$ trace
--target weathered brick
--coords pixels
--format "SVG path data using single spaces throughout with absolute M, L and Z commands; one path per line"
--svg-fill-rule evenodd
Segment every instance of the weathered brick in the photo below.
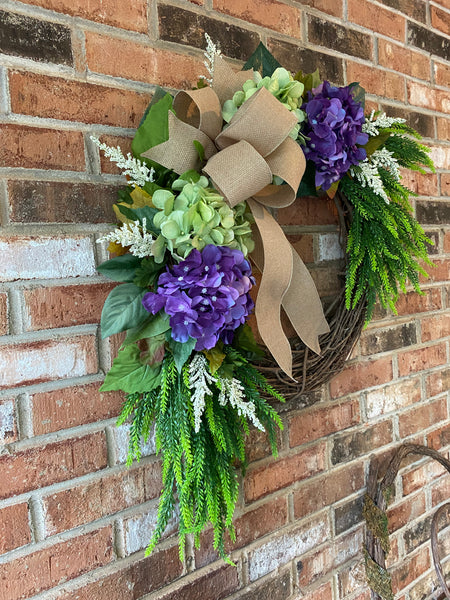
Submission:
M 291 597 L 290 590 L 290 574 L 288 570 L 279 574 L 275 577 L 266 581 L 262 584 L 253 584 L 239 591 L 239 600 L 260 600 L 264 598 L 272 598 L 278 600 L 286 600 Z
M 0 445 L 11 443 L 17 440 L 18 436 L 15 409 L 15 398 L 3 398 L 0 402 Z
M 60 430 L 110 418 L 115 417 L 119 414 L 124 398 L 122 392 L 104 393 L 99 392 L 100 383 L 95 383 L 86 385 L 36 393 L 32 396 L 33 418 L 33 430 L 35 435 L 41 435 Z
M 340 570 L 338 574 L 338 587 L 340 598 L 343 598 L 359 592 L 366 587 L 366 578 L 364 565 L 362 561 L 358 561 Z M 361 596 L 358 594 L 355 600 L 360 600 Z
M 45 287 L 33 288 L 24 290 L 26 330 L 31 331 L 72 326 L 99 322 L 103 305 L 108 295 L 115 284 L 101 282 L 103 283 L 81 285 Z
M 431 18 L 431 23 L 433 27 L 448 36 L 450 35 L 450 16 L 449 12 L 447 12 L 436 6 L 430 6 Z
M 348 19 L 353 23 L 370 28 L 370 30 L 380 33 L 394 39 L 401 41 L 405 40 L 405 33 L 406 19 L 401 15 L 374 5 L 366 1 L 356 0 L 348 0 Z
M 81 376 L 96 373 L 98 369 L 95 335 L 54 340 L 37 341 L 0 347 L 0 389 L 17 386 L 29 385 L 64 378 Z
M 75 591 L 63 593 L 57 600 L 106 600 L 116 599 L 125 600 L 135 600 L 146 594 L 158 589 L 176 579 L 181 575 L 183 568 L 178 556 L 178 549 L 176 545 L 171 548 L 159 551 L 155 550 L 150 557 L 140 560 L 136 559 L 131 565 L 121 568 L 119 563 L 112 573 L 105 576 L 101 574 L 96 575 L 95 581 L 91 581 Z
M 136 92 L 77 81 L 71 81 L 57 77 L 50 77 L 43 75 L 12 71 L 9 77 L 9 82 L 12 110 L 16 113 L 48 118 L 125 127 L 137 127 L 151 98 L 150 94 Z
M 364 429 L 351 433 L 344 434 L 336 437 L 332 440 L 331 458 L 332 464 L 337 464 L 358 458 L 378 448 L 388 444 L 393 441 L 393 429 L 391 421 L 385 421 L 372 426 L 366 426 Z
M 240 0 L 214 0 L 213 4 L 213 8 L 218 11 L 237 18 L 271 29 L 275 30 L 285 35 L 299 39 L 300 35 L 300 11 L 298 8 L 284 4 L 275 0 L 247 0 L 245 3 Z
M 68 237 L 59 237 L 41 236 L 37 237 L 21 236 L 11 236 L 7 238 L 0 238 L 0 250 L 4 261 L 0 277 L 0 281 L 12 281 L 20 279 L 30 280 L 35 279 L 50 279 L 72 277 L 91 276 L 95 274 L 94 250 L 92 240 L 87 237 L 78 236 Z
M 427 435 L 427 446 L 436 450 L 439 450 L 449 445 L 450 443 L 450 425 L 445 425 L 432 432 Z
M 436 33 L 425 27 L 412 22 L 408 22 L 407 29 L 407 38 L 409 44 L 446 60 L 450 60 L 450 40 L 447 38 Z
M 259 34 L 226 22 L 216 20 L 204 15 L 185 10 L 180 7 L 168 5 L 159 5 L 158 9 L 160 38 L 163 40 L 191 46 L 197 49 L 205 47 L 204 33 L 207 32 L 220 47 L 223 54 L 231 58 L 246 60 L 256 48 L 260 40 Z
M 422 340 L 423 342 L 436 340 L 442 338 L 450 336 L 450 314 L 442 314 L 427 318 L 421 320 Z
M 125 551 L 128 556 L 146 548 L 156 528 L 158 511 L 158 506 L 154 505 L 137 515 L 123 519 L 123 524 L 125 544 Z M 162 536 L 162 540 L 175 533 L 178 528 L 178 514 L 174 514 L 169 520 Z
M 418 201 L 416 204 L 416 215 L 419 222 L 425 225 L 432 224 L 440 224 L 449 222 L 450 216 L 450 202 L 429 202 L 431 201 L 423 202 Z
M 420 401 L 421 397 L 421 381 L 417 378 L 408 378 L 407 380 L 401 381 L 384 388 L 367 392 L 366 399 L 366 407 L 367 417 L 371 419 L 393 411 L 397 411 Z
M 401 565 L 392 571 L 392 583 L 394 594 L 406 587 L 422 574 L 430 568 L 430 557 L 428 548 L 422 548 L 419 552 L 410 558 L 403 561 Z
M 301 69 L 305 73 L 309 73 L 314 71 L 318 68 L 322 77 L 336 84 L 341 84 L 344 82 L 343 67 L 343 60 L 331 54 L 322 53 L 316 50 L 312 50 L 281 40 L 270 38 L 268 42 L 268 47 L 275 57 L 285 68 L 289 69 L 294 73 Z
M 439 117 L 436 119 L 437 125 L 437 138 L 442 140 L 450 138 L 450 119 Z
M 180 54 L 128 41 L 125 47 L 122 39 L 109 37 L 92 33 L 86 33 L 86 54 L 88 66 L 91 71 L 124 78 L 175 88 L 191 88 L 201 73 L 205 72 L 205 68 L 199 58 Z M 107 58 L 112 55 L 117 56 L 116 60 L 112 61 Z
M 446 363 L 446 351 L 445 344 L 441 344 L 429 347 L 402 353 L 399 354 L 398 359 L 399 375 L 403 376 L 442 365 Z
M 437 578 L 434 568 L 432 571 L 423 577 L 418 576 L 418 581 L 412 586 L 408 589 L 408 600 L 424 600 L 428 598 L 431 590 L 434 590 L 437 594 L 440 589 L 440 585 Z M 399 600 L 404 600 L 403 598 Z
M 415 52 L 391 41 L 380 38 L 378 41 L 378 61 L 380 65 L 408 75 L 429 81 L 431 76 L 430 61 L 429 57 L 425 56 L 419 52 Z M 403 24 L 402 37 L 399 39 L 404 39 L 404 22 Z
M 280 536 L 274 537 L 264 544 L 252 551 L 249 557 L 249 575 L 250 581 L 254 581 L 287 563 L 291 560 L 302 555 L 316 547 L 327 539 L 329 532 L 328 522 L 325 519 L 322 518 L 313 520 Z
M 301 596 L 302 600 L 333 600 L 334 596 L 333 593 L 332 582 L 328 582 L 321 585 L 317 588 L 312 591 L 311 592 Z M 295 600 L 301 600 L 296 598 Z
M 131 146 L 132 138 L 128 137 L 108 135 L 102 135 L 98 137 L 100 141 L 111 147 L 119 147 L 124 155 L 125 157 L 130 152 L 131 154 Z M 103 151 L 99 151 L 100 159 L 100 167 L 101 173 L 114 174 L 121 174 L 122 170 L 117 167 L 115 163 L 108 158 L 105 157 Z
M 367 333 L 363 332 L 361 339 L 361 353 L 364 355 L 372 355 L 380 352 L 384 352 L 394 350 L 408 346 L 413 345 L 417 343 L 417 335 L 415 323 L 405 323 L 400 325 L 396 325 L 385 329 L 371 330 Z
M 324 407 L 316 406 L 291 418 L 289 424 L 289 439 L 291 447 L 302 445 L 330 434 L 350 427 L 359 423 L 360 418 L 359 401 L 355 399 L 348 402 L 331 405 Z
M 347 54 L 368 60 L 372 59 L 372 40 L 371 36 L 356 30 L 351 29 L 312 15 L 308 15 L 308 42 L 333 49 L 341 53 Z
M 396 117 L 400 117 L 406 119 L 407 124 L 418 131 L 423 137 L 435 137 L 435 131 L 434 116 L 411 110 L 407 110 L 403 107 L 394 106 L 386 104 L 383 104 L 383 109 L 389 116 Z M 411 182 L 421 179 L 421 174 L 415 172 L 403 170 L 402 176 L 405 177 L 405 185 L 408 187 L 415 184 Z M 426 192 L 420 192 L 426 195 L 430 195 Z M 427 177 L 426 173 L 423 177 Z
M 412 191 L 423 196 L 438 196 L 438 175 L 431 173 L 422 173 L 415 171 L 403 170 L 402 175 L 402 184 Z
M 85 170 L 84 146 L 83 135 L 79 132 L 31 127 L 12 124 L 3 124 L 1 130 L 0 161 L 0 167 L 14 167 L 81 171 Z
M 439 310 L 442 308 L 442 299 L 440 289 L 432 288 L 434 289 L 428 289 L 423 291 L 423 296 L 415 292 L 409 292 L 400 296 L 396 304 L 396 309 L 399 315 L 403 316 L 432 311 Z
M 406 496 L 419 490 L 425 488 L 425 486 L 437 478 L 441 477 L 446 471 L 444 467 L 438 462 L 431 459 L 413 469 L 408 471 L 401 476 L 403 495 Z
M 446 146 L 440 145 L 431 146 L 431 150 L 430 157 L 434 164 L 435 168 L 440 169 L 448 169 L 450 165 L 450 148 Z M 446 106 L 445 111 L 446 112 L 449 110 Z M 439 125 L 438 127 L 438 133 L 439 131 Z
M 342 0 L 303 0 L 302 4 L 316 9 L 322 12 L 338 17 L 342 17 L 343 13 L 343 4 Z
M 211 568 L 196 579 L 188 582 L 181 581 L 180 585 L 166 593 L 162 592 L 158 599 L 161 600 L 185 600 L 189 597 L 189 600 L 202 600 L 208 598 L 213 598 L 221 600 L 239 588 L 239 582 L 236 568 L 228 565 L 225 565 L 218 568 Z
M 347 79 L 348 83 L 355 82 L 359 82 L 366 92 L 379 96 L 383 96 L 387 98 L 405 102 L 405 79 L 403 75 L 382 70 L 373 68 L 375 67 L 347 61 Z
M 51 484 L 80 476 L 104 468 L 106 464 L 106 449 L 105 436 L 103 432 L 99 432 L 89 435 L 54 443 L 38 448 L 33 448 L 11 455 L 4 455 L 0 457 L 0 498 L 5 498 L 9 496 L 44 487 Z
M 422 0 L 381 0 L 381 3 L 392 8 L 401 12 L 419 21 L 426 22 L 426 7 Z
M 67 26 L 1 10 L 0 15 L 0 52 L 10 55 L 22 57 L 45 62 L 68 65 L 72 65 L 73 61 L 71 41 L 71 31 Z
M 441 186 L 441 190 L 443 195 L 446 196 L 450 196 L 450 174 L 442 173 L 441 175 L 440 173 Z M 448 243 L 446 252 L 449 252 L 448 248 L 450 248 L 450 243 Z M 450 132 L 450 127 L 449 130 Z
M 91 0 L 87 3 L 75 3 L 68 0 L 29 0 L 28 3 L 42 7 L 46 9 L 92 21 L 143 33 L 147 33 L 147 8 L 145 0 L 130 0 L 125 4 L 119 3 L 114 0 Z
M 363 487 L 364 483 L 364 472 L 363 465 L 359 464 L 337 470 L 329 471 L 326 475 L 304 483 L 293 495 L 295 518 L 301 518 L 318 511 L 325 507 L 333 504 L 352 494 Z
M 337 397 L 342 396 L 367 388 L 385 383 L 392 380 L 392 364 L 390 356 L 376 360 L 372 360 L 361 362 L 351 364 L 345 368 L 343 372 L 332 379 L 330 383 L 330 390 L 332 397 Z
M 37 222 L 78 223 L 91 223 L 110 222 L 115 221 L 111 206 L 117 199 L 117 187 L 110 185 L 79 183 L 16 180 L 8 182 L 8 188 L 10 207 L 10 220 L 14 222 L 31 223 Z
M 443 421 L 447 418 L 447 410 L 445 398 L 441 398 L 429 404 L 417 407 L 399 415 L 399 424 L 400 434 L 401 438 L 414 434 L 427 428 L 434 424 Z
M 434 79 L 437 85 L 446 87 L 450 87 L 450 73 L 447 64 L 438 62 L 433 60 Z
M 0 583 L 2 591 L 2 600 L 18 600 L 27 598 L 53 586 L 72 579 L 84 573 L 112 562 L 113 558 L 112 535 L 112 527 L 105 527 L 67 541 L 61 542 L 43 550 L 35 552 L 2 565 L 0 572 Z
M 289 485 L 296 481 L 308 478 L 324 470 L 325 468 L 325 444 L 321 443 L 308 448 L 294 455 L 273 461 L 263 466 L 248 470 L 244 483 L 245 497 L 248 502 L 255 500 Z
M 277 220 L 282 225 L 332 225 L 337 224 L 338 220 L 337 213 L 333 202 L 327 198 L 322 196 L 320 197 L 303 197 L 299 198 L 291 205 L 285 208 L 279 209 L 277 213 Z
M 8 295 L 3 291 L 0 295 L 0 335 L 5 335 L 9 332 L 9 328 L 8 318 L 9 316 Z
M 28 518 L 28 507 L 26 503 L 20 503 L 0 509 L 0 555 L 18 547 L 23 546 L 31 542 L 31 534 Z
M 450 495 L 450 477 L 444 477 L 436 481 L 430 486 L 431 492 L 432 506 L 436 506 L 444 502 L 448 502 L 448 499 Z
M 362 511 L 363 511 L 364 496 L 360 496 L 336 508 L 334 512 L 335 528 L 336 534 L 338 535 L 352 528 L 363 521 Z
M 403 527 L 409 522 L 414 520 L 425 513 L 425 497 L 423 492 L 421 492 L 399 503 L 388 508 L 387 515 L 388 513 L 389 527 L 390 532 L 394 532 Z

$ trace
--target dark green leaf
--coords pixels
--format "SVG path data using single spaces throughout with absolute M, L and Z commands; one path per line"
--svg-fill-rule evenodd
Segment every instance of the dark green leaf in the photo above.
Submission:
M 133 328 L 137 326 L 148 317 L 148 313 L 142 305 L 142 299 L 146 291 L 138 287 L 131 283 L 125 283 L 114 288 L 106 299 L 102 312 L 101 319 L 101 329 L 103 338 Z
M 152 287 L 155 283 L 164 267 L 164 265 L 155 263 L 153 257 L 143 258 L 140 266 L 136 269 L 135 276 L 133 283 L 139 287 L 146 288 Z
M 134 138 L 132 142 L 132 151 L 135 156 L 139 158 L 141 154 L 149 149 L 166 141 L 169 137 L 168 122 L 168 113 L 172 106 L 173 100 L 171 95 L 167 93 L 157 102 L 150 106 L 147 114 L 143 122 L 137 130 Z
M 389 132 L 383 132 L 378 135 L 373 137 L 370 137 L 367 143 L 364 147 L 366 150 L 367 157 L 369 157 L 379 148 L 384 145 L 387 140 L 390 136 Z
M 365 90 L 358 82 L 354 82 L 349 85 L 350 89 L 351 87 L 351 92 L 353 97 L 356 102 L 360 103 L 363 109 L 364 109 L 365 105 Z
M 255 355 L 263 357 L 264 353 L 258 345 L 254 337 L 251 327 L 247 324 L 242 325 L 236 330 L 235 335 L 233 342 L 233 346 L 237 348 L 241 351 L 249 352 Z
M 97 271 L 103 275 L 114 281 L 121 282 L 132 282 L 136 274 L 136 270 L 140 267 L 142 259 L 130 254 L 124 254 L 124 255 L 113 258 L 105 262 L 98 266 Z
M 318 68 L 312 73 L 308 74 L 304 74 L 300 70 L 294 77 L 294 79 L 303 83 L 304 85 L 304 91 L 303 96 L 306 96 L 306 93 L 317 87 L 321 82 Z
M 153 225 L 153 217 L 158 211 L 157 209 L 149 206 L 145 206 L 140 208 L 129 208 L 125 206 L 119 205 L 120 213 L 128 219 L 134 221 L 139 221 L 142 225 L 144 217 L 146 220 L 146 230 L 158 234 L 159 232 Z
M 157 86 L 154 93 L 151 101 L 148 105 L 141 120 L 139 124 L 139 127 L 143 124 L 152 106 L 153 106 L 158 102 L 165 97 L 167 93 L 162 87 L 158 86 Z
M 243 67 L 243 70 L 248 70 L 252 69 L 261 73 L 262 77 L 271 76 L 274 71 L 281 66 L 281 65 L 269 51 L 261 41 L 257 48 L 249 58 Z
M 197 151 L 200 160 L 202 163 L 205 159 L 205 153 L 203 145 L 198 141 L 194 139 L 193 143 Z
M 152 367 L 148 365 L 142 365 L 140 358 L 140 349 L 135 345 L 122 348 L 115 359 L 110 370 L 107 374 L 104 382 L 100 389 L 101 392 L 122 390 L 127 393 L 139 393 L 148 392 L 154 389 L 160 385 L 160 366 Z
M 317 191 L 315 183 L 315 167 L 313 161 L 307 161 L 306 166 L 305 172 L 302 178 L 297 194 L 298 197 L 307 196 L 317 196 Z
M 189 338 L 187 342 L 182 343 L 176 341 L 171 338 L 169 342 L 169 346 L 173 354 L 174 359 L 178 372 L 181 372 L 183 366 L 186 362 L 191 354 L 193 350 L 197 340 L 193 338 Z
M 170 329 L 169 316 L 161 311 L 155 315 L 152 315 L 139 325 L 129 330 L 125 339 L 123 345 L 127 345 L 132 344 L 139 340 L 156 336 L 169 330 Z M 146 313 L 148 315 L 147 310 Z

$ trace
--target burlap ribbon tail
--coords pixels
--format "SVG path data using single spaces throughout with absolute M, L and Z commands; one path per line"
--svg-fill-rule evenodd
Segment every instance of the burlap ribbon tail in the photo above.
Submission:
M 281 324 L 280 308 L 283 307 L 296 332 L 305 344 L 319 354 L 320 350 L 318 336 L 329 331 L 317 290 L 309 272 L 266 207 L 279 208 L 288 206 L 294 202 L 299 184 L 305 168 L 305 159 L 301 147 L 288 135 L 296 123 L 296 117 L 263 87 L 254 93 L 238 110 L 224 130 L 221 107 L 225 100 L 232 97 L 250 75 L 249 71 L 236 73 L 218 56 L 215 65 L 213 86 L 191 91 L 182 91 L 175 96 L 173 107 L 176 114 L 169 110 L 169 140 L 141 154 L 181 175 L 191 169 L 200 169 L 201 165 L 194 141 L 202 143 L 207 161 L 203 171 L 232 208 L 241 201 L 247 201 L 254 217 L 257 230 L 255 237 L 256 247 L 251 257 L 263 274 L 256 301 L 255 314 L 261 338 L 282 370 L 292 379 L 292 350 Z M 286 185 L 272 185 L 273 175 L 282 178 Z

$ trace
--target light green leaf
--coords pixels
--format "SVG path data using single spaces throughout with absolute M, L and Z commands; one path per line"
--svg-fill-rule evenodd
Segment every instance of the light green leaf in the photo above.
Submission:
M 172 351 L 174 359 L 178 372 L 181 372 L 183 366 L 186 362 L 191 354 L 193 350 L 197 340 L 193 338 L 189 338 L 187 342 L 182 343 L 176 341 L 171 338 L 169 341 L 169 346 Z
M 142 299 L 147 291 L 138 287 L 131 283 L 125 283 L 114 288 L 106 299 L 102 312 L 101 319 L 101 326 L 102 338 L 118 333 L 137 326 L 148 317 L 148 313 L 142 305 Z
M 167 141 L 169 136 L 168 121 L 168 111 L 171 109 L 173 100 L 170 94 L 167 94 L 157 102 L 151 106 L 144 120 L 137 130 L 132 143 L 132 152 L 137 158 L 144 152 L 153 147 Z
M 100 389 L 101 392 L 110 391 L 116 391 L 121 390 L 127 393 L 141 393 L 151 391 L 160 385 L 160 366 L 154 367 L 147 365 L 142 365 L 140 358 L 140 350 L 136 345 L 132 345 L 122 348 L 119 352 L 110 370 L 107 374 L 104 382 Z
M 135 343 L 137 341 L 146 338 L 151 338 L 167 331 L 170 329 L 169 319 L 169 315 L 161 311 L 155 315 L 150 317 L 141 324 L 136 327 L 129 330 L 123 344 L 124 346 Z
M 135 276 L 136 269 L 140 267 L 141 259 L 131 254 L 124 254 L 124 255 L 113 258 L 105 262 L 98 266 L 97 271 L 103 275 L 114 281 L 121 282 L 132 282 Z

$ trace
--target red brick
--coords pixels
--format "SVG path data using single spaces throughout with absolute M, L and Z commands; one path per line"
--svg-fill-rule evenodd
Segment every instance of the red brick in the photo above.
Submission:
M 410 104 L 421 107 L 440 112 L 449 112 L 450 108 L 450 93 L 442 90 L 435 89 L 420 83 L 413 81 L 407 81 L 408 91 L 408 96 L 407 98 Z
M 393 429 L 391 420 L 386 420 L 373 425 L 366 425 L 354 431 L 335 436 L 331 440 L 331 463 L 335 465 L 357 459 L 361 459 L 362 455 L 371 453 L 377 448 L 385 446 L 393 441 Z
M 376 69 L 372 66 L 368 66 L 347 61 L 347 81 L 350 83 L 356 81 L 360 83 L 367 93 L 373 94 L 384 97 L 401 101 L 405 101 L 405 95 L 404 76 L 386 71 Z
M 195 579 L 190 581 L 186 581 L 182 580 L 176 588 L 158 596 L 158 600 L 201 600 L 209 598 L 217 600 L 221 600 L 235 591 L 240 587 L 237 570 L 236 568 L 229 565 L 220 565 L 219 568 L 212 568 Z
M 302 4 L 316 9 L 322 12 L 338 17 L 342 17 L 343 13 L 343 4 L 342 0 L 303 0 Z
M 400 435 L 402 438 L 423 430 L 438 422 L 443 421 L 447 418 L 447 410 L 445 398 L 441 398 L 429 404 L 417 407 L 399 415 L 399 421 Z
M 110 475 L 89 484 L 71 488 L 44 498 L 45 520 L 47 535 L 53 535 L 117 512 L 133 505 L 142 503 L 156 496 L 161 491 L 161 470 L 159 462 L 152 465 Z M 146 493 L 145 483 L 146 473 L 147 477 L 151 476 L 155 483 L 150 494 Z M 83 510 L 79 510 L 82 505 Z
M 432 173 L 422 173 L 415 171 L 407 170 L 403 170 L 401 174 L 402 176 L 402 184 L 416 194 L 424 196 L 439 196 L 437 175 Z
M 0 293 L 0 335 L 6 335 L 9 329 L 8 320 L 8 297 L 6 293 Z
M 103 135 L 99 137 L 100 141 L 111 147 L 119 147 L 124 155 L 125 157 L 130 152 L 131 154 L 131 146 L 132 138 L 119 136 Z M 114 162 L 105 157 L 103 152 L 99 150 L 100 156 L 101 173 L 114 174 L 122 174 L 122 170 L 118 168 Z
M 433 368 L 446 363 L 446 348 L 444 343 L 437 345 L 401 353 L 398 357 L 399 376 L 403 376 L 420 371 Z
M 446 87 L 450 87 L 450 73 L 447 65 L 445 64 L 434 61 L 433 65 L 434 73 L 434 79 L 436 84 L 440 86 Z M 440 139 L 446 139 L 445 137 Z
M 315 268 L 311 269 L 310 273 L 319 294 L 320 298 L 337 296 L 342 288 L 342 277 L 340 269 L 336 266 L 335 268 Z
M 0 148 L 0 167 L 13 167 L 83 171 L 85 167 L 84 146 L 83 137 L 80 132 L 68 131 L 59 131 L 55 129 L 49 129 L 10 124 L 3 124 L 1 129 Z
M 439 450 L 449 445 L 450 443 L 450 425 L 445 425 L 432 432 L 427 435 L 427 446 L 436 450 Z
M 12 111 L 16 113 L 48 118 L 127 127 L 137 127 L 151 98 L 149 94 L 139 93 L 127 90 L 109 88 L 99 85 L 30 73 L 12 72 L 9 81 Z M 84 151 L 80 155 L 84 160 Z
M 389 522 L 389 528 L 390 532 L 396 531 L 411 521 L 417 518 L 425 512 L 425 496 L 423 492 L 421 492 L 389 508 L 387 513 Z
M 422 548 L 419 552 L 409 559 L 405 559 L 400 566 L 392 571 L 392 583 L 394 594 L 406 587 L 426 571 L 430 568 L 430 557 L 428 548 Z
M 406 294 L 402 294 L 396 304 L 396 310 L 400 316 L 409 315 L 417 313 L 428 312 L 442 309 L 442 302 L 441 291 L 436 288 L 424 290 L 423 296 L 415 292 L 409 292 Z
M 95 335 L 50 340 L 38 341 L 0 347 L 0 389 L 4 388 L 34 384 L 64 378 L 81 376 L 98 372 L 96 341 Z
M 105 432 L 98 432 L 93 434 L 49 444 L 43 447 L 38 447 L 29 449 L 9 455 L 0 456 L 0 498 L 6 498 L 14 495 L 41 488 L 51 484 L 70 479 L 105 468 L 107 464 Z
M 334 596 L 333 595 L 332 582 L 328 582 L 308 593 L 300 595 L 302 596 L 298 596 L 293 600 L 333 600 Z
M 213 8 L 218 11 L 234 17 L 239 18 L 252 23 L 275 30 L 283 34 L 299 39 L 301 34 L 300 27 L 300 10 L 273 0 L 214 0 L 213 4 Z
M 289 241 L 299 255 L 305 263 L 312 263 L 314 260 L 314 236 L 309 234 L 300 234 L 296 235 L 288 235 L 286 236 Z
M 338 574 L 338 582 L 339 598 L 343 598 L 362 591 L 362 588 L 366 588 L 366 580 L 364 564 L 360 561 L 359 561 L 341 569 Z
M 0 509 L 0 555 L 18 547 L 23 546 L 31 542 L 31 534 L 28 519 L 28 507 L 26 503 L 20 503 Z
M 418 467 L 413 469 L 402 475 L 402 481 L 403 495 L 406 496 L 423 488 L 435 479 L 443 475 L 446 471 L 444 467 L 434 460 L 429 460 L 424 464 L 423 464 Z
M 359 403 L 355 398 L 354 400 L 336 405 L 330 405 L 326 407 L 314 407 L 295 416 L 290 420 L 289 427 L 289 438 L 291 447 L 301 445 L 320 438 L 335 432 L 340 431 L 358 423 L 360 419 Z
M 2 565 L 0 572 L 0 585 L 2 592 L 1 600 L 17 600 L 31 597 L 39 592 L 74 578 L 84 573 L 112 562 L 113 558 L 112 535 L 112 527 L 106 527 L 70 540 L 56 544 L 50 547 Z
M 438 282 L 443 282 L 447 283 L 450 279 L 450 259 L 433 259 L 433 266 L 426 266 L 426 270 L 429 276 L 428 278 L 420 276 L 421 283 Z
M 381 38 L 378 41 L 378 61 L 381 66 L 421 79 L 429 81 L 431 76 L 430 65 L 430 61 L 429 57 L 394 43 L 389 40 L 385 40 Z M 377 12 L 379 7 L 376 7 Z
M 110 283 L 97 283 L 84 285 L 45 287 L 33 288 L 24 291 L 26 318 L 26 330 L 31 331 L 95 323 L 99 323 L 103 305 L 109 293 L 116 284 Z
M 272 456 L 272 451 L 267 432 L 263 432 L 258 429 L 252 427 L 246 439 L 246 457 L 249 463 L 268 457 Z M 277 447 L 280 452 L 283 448 L 282 433 L 280 429 L 277 429 L 276 435 L 277 441 Z
M 431 14 L 431 20 L 432 26 L 447 35 L 450 35 L 450 13 L 442 10 L 438 7 L 432 5 L 430 6 Z
M 445 232 L 444 235 L 444 251 L 445 253 L 449 253 L 450 251 L 450 232 Z M 449 192 L 450 190 L 450 177 L 449 179 Z
M 86 33 L 86 53 L 88 66 L 91 71 L 173 88 L 192 88 L 201 74 L 206 71 L 202 61 L 198 58 L 161 49 L 142 44 L 134 43 L 128 40 L 125 46 L 122 39 L 109 37 L 92 33 Z M 114 56 L 116 60 L 110 61 L 109 56 Z
M 431 317 L 425 318 L 421 321 L 422 339 L 423 342 L 436 340 L 442 338 L 450 336 L 450 314 L 440 314 Z
M 294 503 L 294 510 L 295 518 L 302 518 L 336 502 L 352 494 L 364 486 L 364 471 L 363 464 L 359 464 L 337 470 L 330 471 L 325 475 L 303 484 L 293 495 Z
M 380 6 L 376 6 L 363 0 L 348 0 L 348 20 L 363 27 L 367 27 L 371 30 L 401 41 L 405 41 L 405 27 L 406 19 L 402 16 L 387 10 Z
M 95 581 L 86 582 L 84 586 L 73 591 L 64 593 L 57 598 L 60 600 L 135 600 L 146 594 L 158 589 L 176 579 L 182 574 L 183 566 L 178 557 L 178 549 L 176 545 L 166 550 L 155 550 L 150 557 L 140 560 L 136 559 L 131 565 L 121 568 L 120 563 L 112 573 L 105 576 L 101 573 L 96 575 Z
M 308 197 L 297 198 L 295 202 L 289 206 L 278 210 L 277 213 L 277 220 L 280 225 L 329 225 L 338 223 L 337 211 L 333 201 L 324 196 L 318 197 Z
M 27 4 L 37 5 L 49 10 L 84 19 L 95 22 L 140 32 L 147 33 L 147 5 L 145 0 L 130 0 L 125 4 L 111 0 L 91 0 L 85 3 L 72 2 L 69 0 L 28 0 Z
M 450 495 L 450 477 L 444 476 L 439 480 L 434 483 L 431 487 L 431 493 L 432 505 L 433 507 L 444 502 L 448 502 Z
M 99 393 L 100 381 L 88 385 L 64 388 L 52 391 L 35 393 L 32 397 L 33 413 L 33 429 L 35 435 L 40 435 L 118 416 L 125 397 L 121 392 Z
M 437 139 L 444 140 L 446 140 L 450 138 L 450 119 L 442 118 L 437 118 Z
M 342 373 L 333 378 L 330 382 L 330 392 L 332 397 L 337 397 L 342 396 L 367 388 L 385 383 L 392 380 L 392 363 L 390 357 L 380 359 L 355 363 L 347 366 Z
M 261 467 L 250 469 L 247 473 L 244 481 L 245 497 L 247 502 L 253 501 L 275 491 L 279 490 L 290 485 L 295 482 L 312 476 L 324 470 L 325 468 L 325 444 L 321 443 L 308 448 L 298 453 L 269 463 Z

